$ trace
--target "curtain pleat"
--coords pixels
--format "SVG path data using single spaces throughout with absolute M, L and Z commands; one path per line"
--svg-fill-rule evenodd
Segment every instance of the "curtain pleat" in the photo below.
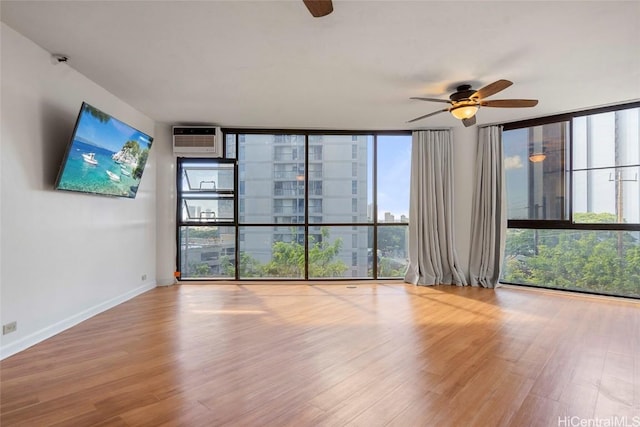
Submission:
M 479 128 L 476 164 L 476 176 L 472 210 L 470 261 L 469 269 L 471 285 L 492 288 L 497 285 L 500 275 L 506 229 L 504 186 L 504 175 L 502 153 L 502 128 L 498 126 L 489 126 L 483 128 Z
M 455 249 L 455 239 L 453 223 L 453 148 L 450 130 L 428 130 L 413 132 L 411 167 L 409 239 L 409 265 L 404 280 L 409 283 L 423 285 L 447 284 L 466 285 L 465 272 L 461 269 Z

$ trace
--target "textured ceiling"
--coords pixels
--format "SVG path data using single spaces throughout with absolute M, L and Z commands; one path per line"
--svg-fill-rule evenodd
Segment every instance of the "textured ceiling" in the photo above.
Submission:
M 1 20 L 51 53 L 60 52 L 70 56 L 69 65 L 156 121 L 171 123 L 202 123 L 244 127 L 343 129 L 405 129 L 462 125 L 446 113 L 411 124 L 405 121 L 442 108 L 443 104 L 408 100 L 412 96 L 447 97 L 457 84 L 472 83 L 476 88 L 505 77 L 516 84 L 492 98 L 538 98 L 539 106 L 529 109 L 480 109 L 478 124 L 510 121 L 640 99 L 640 2 L 441 1 L 334 1 L 334 13 L 323 18 L 312 18 L 300 0 L 278 1 L 121 1 L 1 1 Z

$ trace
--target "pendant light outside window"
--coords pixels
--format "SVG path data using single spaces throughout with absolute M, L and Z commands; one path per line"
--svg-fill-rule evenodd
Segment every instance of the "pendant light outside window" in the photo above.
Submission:
M 543 152 L 536 152 L 538 153 L 533 153 L 529 156 L 529 160 L 533 163 L 538 163 L 544 161 L 546 158 L 546 154 Z

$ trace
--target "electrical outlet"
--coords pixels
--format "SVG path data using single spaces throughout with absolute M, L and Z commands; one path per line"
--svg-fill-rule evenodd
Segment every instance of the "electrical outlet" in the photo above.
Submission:
M 3 335 L 5 335 L 16 331 L 17 329 L 17 323 L 18 322 L 14 321 L 3 325 Z
M 148 275 L 144 274 L 141 276 L 141 280 L 143 281 L 146 281 L 147 280 L 147 276 Z

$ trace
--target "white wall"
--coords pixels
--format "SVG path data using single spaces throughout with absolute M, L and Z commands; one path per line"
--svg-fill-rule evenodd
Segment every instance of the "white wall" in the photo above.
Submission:
M 154 134 L 154 122 L 115 97 L 65 64 L 53 65 L 47 52 L 2 23 L 1 30 L 1 138 L 0 183 L 1 187 L 0 320 L 2 324 L 17 320 L 17 331 L 3 336 L 0 345 L 0 357 L 6 357 L 67 328 L 91 316 L 156 286 L 156 196 L 155 141 L 136 199 L 122 199 L 55 191 L 53 185 L 82 102 L 86 101 L 149 134 Z
M 176 239 L 176 161 L 172 151 L 172 125 L 159 123 L 155 126 L 155 148 L 158 192 L 156 209 L 157 219 L 157 246 L 156 250 L 157 258 L 157 285 L 162 286 L 174 284 L 174 273 L 176 269 L 176 258 L 177 254 Z

